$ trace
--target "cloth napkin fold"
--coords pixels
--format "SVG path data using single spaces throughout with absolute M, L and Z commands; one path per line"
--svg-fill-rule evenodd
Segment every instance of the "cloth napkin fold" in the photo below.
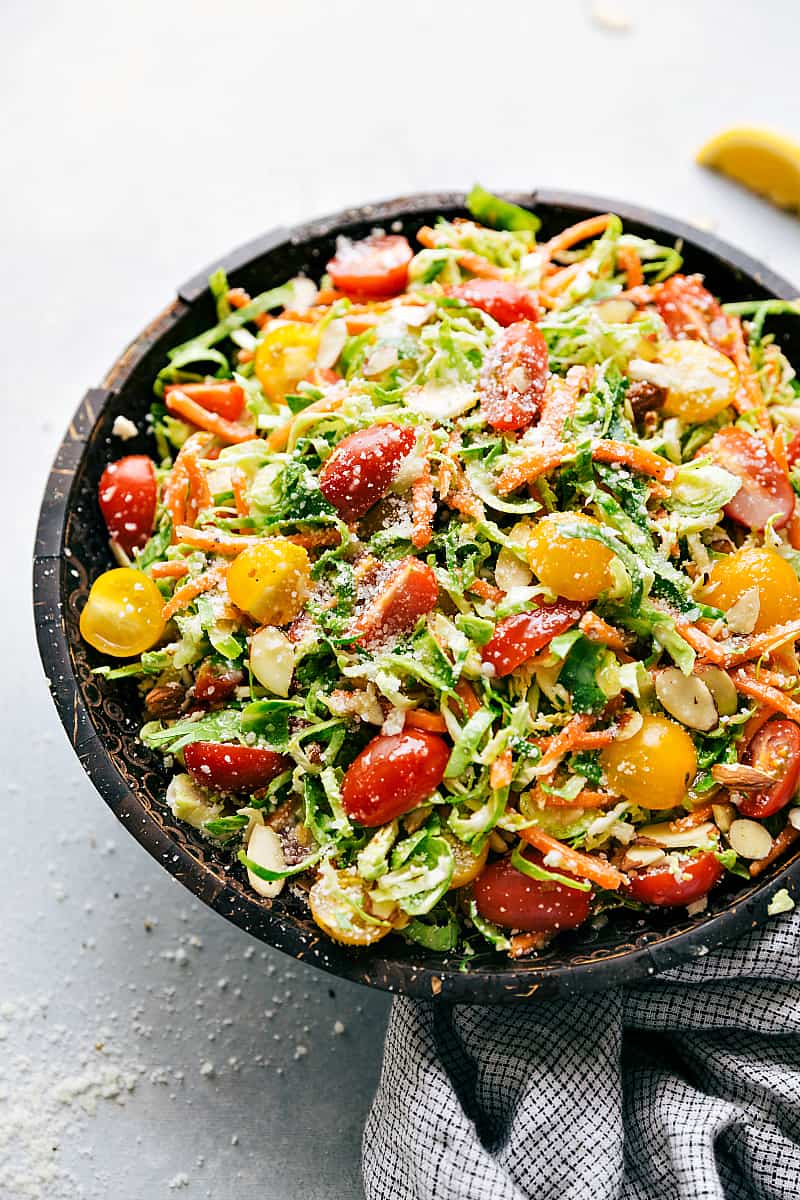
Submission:
M 380 1082 L 363 1138 L 363 1173 L 367 1200 L 639 1200 L 798 1200 L 800 1196 L 800 913 L 774 918 L 763 930 L 646 983 L 567 1000 L 533 1001 L 509 1007 L 453 1006 L 399 999 L 393 1005 Z

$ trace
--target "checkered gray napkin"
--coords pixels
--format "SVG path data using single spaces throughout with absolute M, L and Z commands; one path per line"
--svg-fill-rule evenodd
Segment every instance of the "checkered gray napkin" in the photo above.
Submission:
M 543 1001 L 508 1007 L 447 1006 L 404 1000 L 395 1001 L 388 1032 L 381 1080 L 364 1135 L 363 1168 L 367 1200 L 669 1200 L 797 1200 L 800 1195 L 800 915 L 796 912 L 772 920 L 768 928 L 647 984 L 595 994 L 571 1001 Z

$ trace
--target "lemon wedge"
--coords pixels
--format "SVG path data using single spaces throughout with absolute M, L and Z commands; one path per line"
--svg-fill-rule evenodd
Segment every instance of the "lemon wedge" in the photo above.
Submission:
M 738 126 L 722 131 L 702 146 L 697 155 L 697 163 L 717 170 L 770 200 L 781 207 L 800 211 L 800 145 L 768 129 L 746 126 Z

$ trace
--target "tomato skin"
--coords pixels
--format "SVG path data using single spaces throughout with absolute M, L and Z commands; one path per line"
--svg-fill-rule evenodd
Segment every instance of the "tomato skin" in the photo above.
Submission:
M 686 338 L 704 340 L 725 353 L 725 336 L 727 332 L 727 320 L 718 302 L 702 283 L 702 277 L 675 274 L 665 282 L 656 296 L 655 304 L 672 337 L 678 339 Z
M 153 529 L 157 500 L 157 484 L 155 467 L 151 459 L 144 455 L 128 455 L 106 467 L 100 479 L 98 490 L 99 505 L 110 535 L 128 555 L 145 545 Z
M 744 793 L 737 803 L 740 814 L 744 817 L 758 819 L 767 817 L 781 810 L 793 797 L 800 781 L 800 729 L 791 721 L 778 718 L 770 721 L 757 732 L 749 746 L 747 757 L 750 766 L 774 775 L 776 780 L 773 786 L 760 793 Z
M 774 526 L 779 529 L 789 522 L 795 510 L 795 496 L 791 484 L 762 438 L 736 426 L 719 430 L 700 453 L 710 453 L 718 464 L 742 480 L 742 486 L 725 508 L 726 515 L 741 525 L 754 530 L 763 530 L 770 518 L 777 513 Z
M 376 300 L 387 299 L 406 290 L 408 278 L 408 266 L 414 254 L 407 239 L 400 235 L 375 235 L 361 240 L 349 242 L 341 238 L 335 255 L 326 266 L 335 287 L 353 300 Z
M 230 381 L 215 381 L 209 380 L 203 383 L 169 385 L 163 390 L 166 398 L 172 391 L 179 391 L 188 396 L 207 410 L 217 414 L 230 421 L 237 421 L 244 411 L 245 403 L 244 389 L 240 385 Z
M 86 603 L 80 615 L 80 631 L 84 640 L 102 653 L 119 658 L 132 657 L 152 648 L 164 634 L 165 624 L 162 614 L 164 601 L 156 583 L 142 571 L 131 567 L 120 567 L 104 572 L 93 583 Z
M 487 422 L 499 432 L 512 432 L 528 427 L 540 413 L 547 379 L 549 361 L 546 342 L 539 328 L 530 321 L 520 321 L 511 325 L 499 336 L 486 355 L 479 379 L 480 404 Z
M 800 431 L 793 436 L 786 449 L 787 461 L 790 468 L 794 466 L 800 458 Z
M 561 599 L 532 612 L 507 617 L 499 622 L 490 641 L 483 646 L 481 653 L 483 661 L 494 666 L 496 676 L 506 676 L 541 650 L 557 635 L 577 625 L 586 606 Z
M 484 311 L 502 326 L 506 327 L 523 320 L 536 322 L 539 318 L 538 306 L 530 293 L 512 283 L 499 280 L 477 278 L 446 290 L 448 295 L 462 300 L 472 307 Z
M 669 870 L 657 866 L 630 876 L 630 881 L 626 890 L 630 897 L 644 904 L 662 907 L 676 907 L 688 905 L 705 896 L 723 875 L 723 867 L 712 853 L 707 853 L 695 858 L 687 858 L 681 865 L 681 871 L 685 878 L 679 882 Z
M 402 427 L 390 422 L 359 430 L 343 439 L 324 464 L 319 477 L 320 490 L 345 521 L 351 522 L 360 518 L 387 493 L 399 471 L 402 460 L 411 452 L 416 442 L 416 433 L 409 427 Z
M 356 622 L 355 630 L 362 645 L 369 646 L 411 629 L 419 618 L 435 608 L 438 598 L 438 585 L 434 572 L 428 565 L 410 555 L 399 562 L 371 601 L 367 604 Z
M 265 786 L 291 764 L 291 760 L 273 750 L 230 743 L 195 742 L 185 746 L 183 753 L 186 768 L 193 781 L 201 787 L 232 792 L 251 792 Z
M 549 932 L 576 928 L 588 918 L 591 906 L 592 893 L 557 883 L 532 879 L 513 866 L 509 856 L 493 861 L 473 883 L 473 897 L 480 915 L 500 926 L 530 932 Z M 525 858 L 545 869 L 541 855 L 529 849 L 523 853 Z M 559 869 L 557 873 L 574 878 L 569 872 Z
M 442 779 L 450 756 L 449 744 L 440 736 L 414 730 L 395 735 L 380 735 L 372 740 L 353 762 L 345 774 L 341 790 L 342 804 L 348 816 L 363 826 L 370 827 L 381 825 L 419 806 L 435 791 Z

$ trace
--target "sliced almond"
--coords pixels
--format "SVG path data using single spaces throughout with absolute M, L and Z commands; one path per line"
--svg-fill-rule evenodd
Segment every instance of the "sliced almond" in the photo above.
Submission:
M 338 360 L 347 339 L 347 327 L 344 319 L 336 319 L 327 326 L 320 339 L 316 360 L 316 365 L 321 368 L 331 369 Z
M 739 856 L 748 860 L 755 860 L 765 858 L 769 853 L 772 847 L 773 839 L 764 826 L 755 821 L 741 818 L 732 822 L 727 834 L 729 843 Z
M 288 696 L 295 665 L 294 646 L 282 631 L 274 626 L 266 626 L 257 631 L 250 639 L 250 668 L 261 685 L 276 696 Z
M 757 587 L 753 587 L 746 590 L 726 612 L 726 620 L 729 631 L 736 634 L 749 634 L 753 632 L 760 612 L 760 594 Z
M 775 782 L 774 777 L 765 772 L 742 763 L 728 764 L 719 763 L 712 766 L 711 773 L 716 782 L 726 787 L 746 790 L 770 788 Z
M 621 863 L 621 870 L 626 871 L 632 869 L 643 869 L 662 861 L 667 857 L 664 850 L 658 847 L 634 845 L 628 848 Z
M 718 713 L 722 716 L 729 716 L 736 713 L 738 706 L 738 697 L 735 686 L 727 672 L 716 666 L 703 665 L 696 668 L 694 674 L 701 678 L 712 694 Z
M 795 829 L 800 830 L 800 808 L 792 808 L 788 814 L 788 823 Z
M 737 819 L 737 810 L 732 804 L 728 803 L 712 804 L 712 809 L 715 822 L 718 828 L 723 834 L 727 834 L 733 821 Z
M 687 830 L 674 830 L 669 822 L 660 822 L 642 827 L 637 831 L 638 837 L 646 839 L 650 842 L 669 849 L 674 849 L 704 845 L 716 834 L 716 827 L 711 821 Z
M 246 856 L 259 866 L 269 871 L 281 871 L 287 869 L 280 838 L 273 828 L 257 823 L 253 828 L 247 846 Z M 248 880 L 255 891 L 265 898 L 272 899 L 279 895 L 285 883 L 285 879 L 269 881 L 260 878 L 248 868 Z
M 658 672 L 655 679 L 655 690 L 659 701 L 668 713 L 687 727 L 701 731 L 709 731 L 718 724 L 718 712 L 711 692 L 702 679 L 694 675 L 686 676 L 679 669 L 672 667 Z

